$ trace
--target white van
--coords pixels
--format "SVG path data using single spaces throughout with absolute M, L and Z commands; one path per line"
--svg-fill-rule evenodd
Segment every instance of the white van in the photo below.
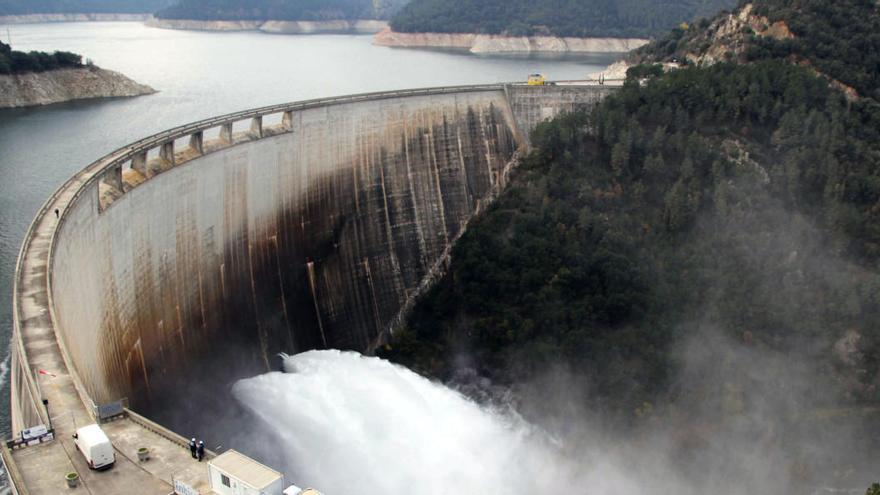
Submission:
M 79 428 L 73 436 L 77 449 L 82 453 L 91 469 L 108 469 L 113 466 L 115 459 L 115 454 L 114 449 L 109 439 L 98 424 L 92 424 Z

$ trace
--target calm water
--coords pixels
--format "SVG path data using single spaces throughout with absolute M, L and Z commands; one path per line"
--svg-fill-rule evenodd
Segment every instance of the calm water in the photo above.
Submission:
M 116 70 L 161 91 L 157 94 L 138 98 L 71 103 L 21 110 L 0 110 L 0 360 L 0 429 L 8 438 L 8 342 L 11 331 L 11 291 L 15 261 L 24 232 L 39 206 L 64 180 L 100 156 L 144 136 L 199 119 L 253 107 L 310 98 L 391 89 L 523 80 L 529 72 L 543 72 L 555 79 L 578 79 L 613 62 L 615 57 L 606 55 L 553 58 L 496 56 L 490 57 L 451 52 L 399 49 L 372 46 L 370 36 L 325 35 L 285 36 L 254 33 L 218 33 L 175 31 L 144 27 L 138 23 L 64 23 L 7 26 L 15 49 L 22 50 L 67 50 L 82 54 L 102 67 Z M 6 41 L 7 27 L 0 25 L 0 36 Z

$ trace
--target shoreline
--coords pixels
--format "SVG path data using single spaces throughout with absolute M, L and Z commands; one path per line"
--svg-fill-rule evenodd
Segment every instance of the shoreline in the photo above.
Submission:
M 650 40 L 639 38 L 585 38 L 546 36 L 521 37 L 467 33 L 402 33 L 386 28 L 376 34 L 372 43 L 378 46 L 413 48 L 449 48 L 466 50 L 473 53 L 624 53 L 647 44 Z
M 139 14 L 135 13 L 34 13 L 30 14 L 6 15 L 0 15 L 0 24 L 20 24 L 43 23 L 72 22 L 130 22 L 134 21 L 143 22 L 147 21 L 152 18 L 152 14 L 144 13 Z
M 235 20 L 199 20 L 151 18 L 144 23 L 148 26 L 165 29 L 224 32 L 258 31 L 271 34 L 374 34 L 380 32 L 388 27 L 387 21 L 373 20 L 345 20 L 323 21 L 291 21 L 273 20 L 257 21 Z
M 63 69 L 43 72 L 4 75 L 0 75 L 0 109 L 41 106 L 76 100 L 138 96 L 157 93 L 152 87 L 134 81 L 121 73 L 97 67 L 87 67 Z

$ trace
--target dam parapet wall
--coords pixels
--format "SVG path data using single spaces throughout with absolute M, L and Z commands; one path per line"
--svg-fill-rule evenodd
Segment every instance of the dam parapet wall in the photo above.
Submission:
M 12 382 L 13 427 L 15 431 L 48 421 L 40 402 L 47 390 L 36 370 L 46 362 L 70 375 L 64 389 L 89 407 L 127 398 L 137 411 L 173 400 L 181 376 L 218 382 L 273 368 L 274 355 L 328 347 L 368 351 L 376 346 L 414 299 L 441 272 L 453 244 L 471 219 L 502 190 L 519 153 L 528 149 L 528 134 L 542 118 L 593 105 L 614 89 L 596 84 L 531 87 L 501 84 L 374 93 L 270 106 L 197 122 L 148 137 L 105 156 L 70 179 L 45 203 L 26 236 L 16 274 Z

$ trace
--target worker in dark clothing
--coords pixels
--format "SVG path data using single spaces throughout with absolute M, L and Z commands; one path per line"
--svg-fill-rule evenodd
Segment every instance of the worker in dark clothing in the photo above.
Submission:
M 198 461 L 201 462 L 204 457 L 205 453 L 205 448 L 204 441 L 199 441 L 197 449 L 197 453 Z
M 60 211 L 57 207 L 54 211 L 54 212 L 56 216 L 56 218 L 59 218 L 60 216 Z
M 197 446 L 196 439 L 192 438 L 189 443 L 191 454 L 193 458 L 197 458 Z

